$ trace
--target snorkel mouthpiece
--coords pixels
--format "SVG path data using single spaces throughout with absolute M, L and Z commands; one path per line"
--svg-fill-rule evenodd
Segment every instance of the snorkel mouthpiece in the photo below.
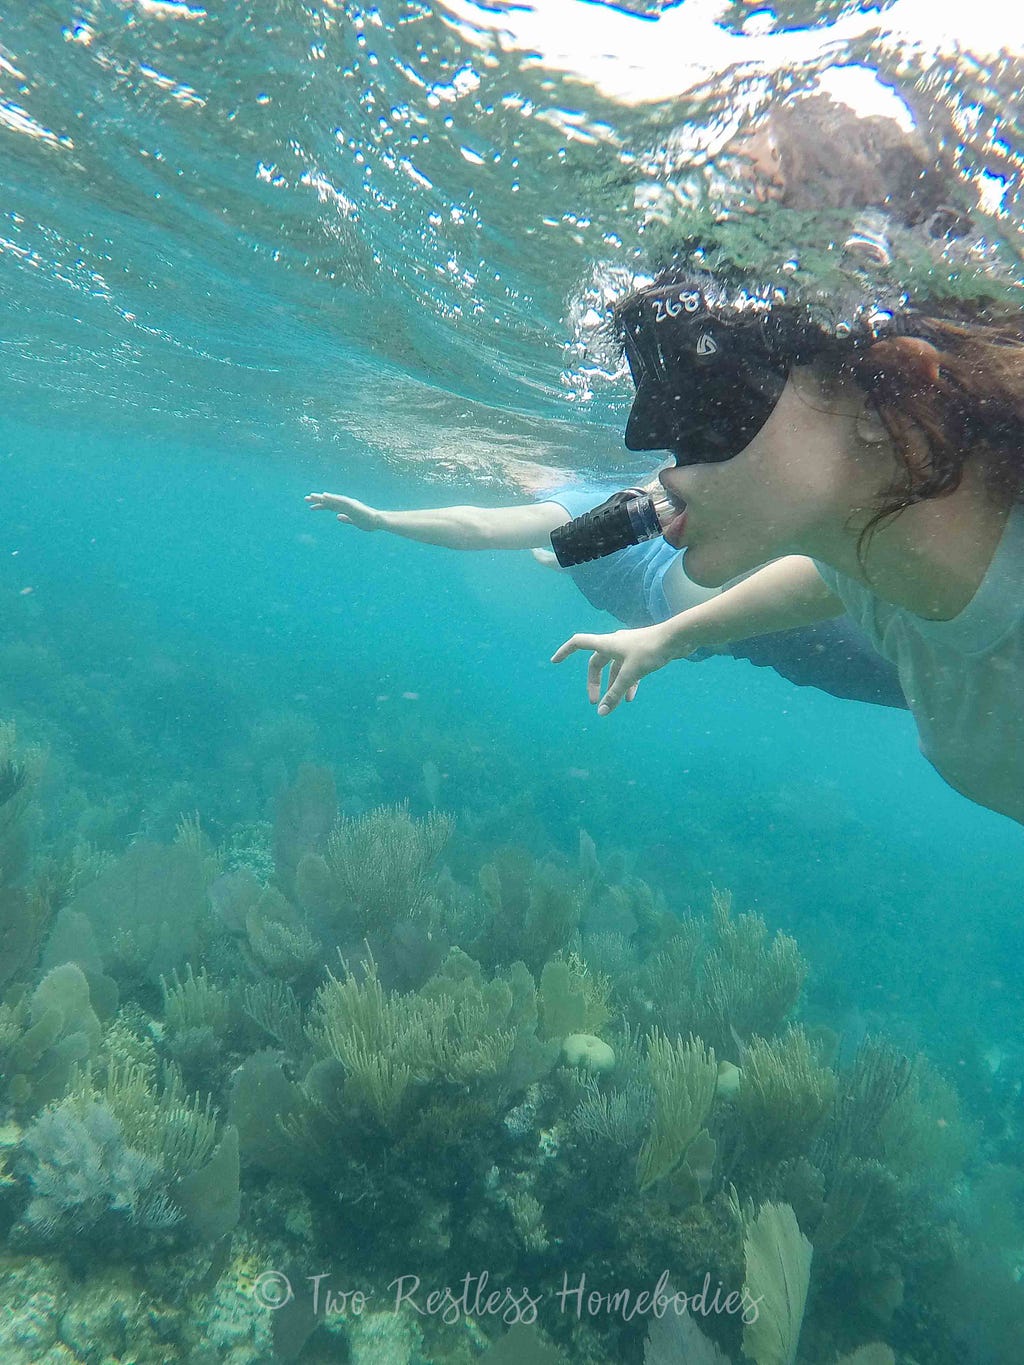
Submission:
M 559 565 L 566 568 L 604 557 L 626 547 L 638 544 L 661 535 L 662 525 L 658 507 L 649 492 L 639 488 L 632 488 L 616 492 L 604 502 L 551 532 L 550 541 Z

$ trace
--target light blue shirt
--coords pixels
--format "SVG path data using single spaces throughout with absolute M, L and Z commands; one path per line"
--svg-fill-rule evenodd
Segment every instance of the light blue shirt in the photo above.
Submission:
M 882 599 L 862 583 L 815 560 L 821 578 L 836 593 L 878 651 L 895 665 L 906 698 L 917 725 L 923 754 L 949 784 L 973 800 L 1024 824 L 1024 503 L 1013 505 L 999 544 L 975 596 L 956 617 L 945 621 L 925 619 Z
M 579 589 L 592 605 L 611 614 L 628 627 L 639 627 L 666 620 L 674 613 L 666 597 L 663 583 L 666 572 L 680 553 L 659 536 L 589 563 L 572 567 L 568 571 Z M 541 500 L 556 503 L 565 508 L 569 521 L 597 506 L 616 491 L 616 486 L 583 483 L 541 494 Z

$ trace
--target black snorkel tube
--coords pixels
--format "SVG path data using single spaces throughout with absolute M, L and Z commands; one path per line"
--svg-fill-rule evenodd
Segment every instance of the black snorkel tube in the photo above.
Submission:
M 640 488 L 629 488 L 615 493 L 604 502 L 552 531 L 549 537 L 559 566 L 566 568 L 602 558 L 619 550 L 660 536 L 663 529 L 656 504 L 650 493 Z

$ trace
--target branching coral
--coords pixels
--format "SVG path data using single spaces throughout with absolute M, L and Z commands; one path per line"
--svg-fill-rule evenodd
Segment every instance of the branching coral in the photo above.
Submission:
M 703 966 L 701 1013 L 707 1013 L 707 1022 L 700 1031 L 725 1052 L 735 1051 L 734 1037 L 745 1039 L 755 1034 L 766 1038 L 778 1030 L 797 1003 L 809 967 L 794 940 L 779 932 L 769 940 L 767 925 L 759 916 L 745 913 L 733 918 L 729 896 L 714 892 L 714 921 L 715 943 Z
M 963 1168 L 969 1152 L 975 1144 L 977 1135 L 963 1117 L 959 1099 L 953 1087 L 941 1076 L 923 1055 L 914 1060 L 912 1075 L 906 1087 L 890 1106 L 878 1130 L 878 1154 L 892 1170 L 908 1179 L 928 1181 L 940 1189 L 946 1188 Z
M 202 828 L 198 811 L 180 816 L 176 826 L 174 843 L 188 852 L 202 864 L 204 881 L 208 884 L 214 881 L 221 872 L 222 868 L 220 856 L 212 841 Z
M 592 1079 L 587 1085 L 585 1097 L 573 1112 L 570 1119 L 571 1128 L 580 1140 L 593 1144 L 602 1144 L 628 1151 L 636 1148 L 649 1120 L 654 1098 L 654 1091 L 649 1085 L 633 1080 L 625 1087 L 610 1094 L 602 1091 Z
M 21 1036 L 23 1030 L 25 1015 L 25 1008 L 20 1001 L 16 1006 L 0 1002 L 0 1072 L 3 1071 L 4 1058 L 10 1053 Z
M 539 994 L 542 1026 L 547 1037 L 559 1039 L 567 1035 L 584 1031 L 586 1024 L 587 1003 L 583 975 L 574 971 L 569 962 L 562 960 L 553 960 L 546 963 L 541 974 Z
M 238 1217 L 238 1136 L 232 1127 L 219 1134 L 210 1099 L 204 1103 L 186 1094 L 177 1073 L 171 1070 L 163 1086 L 156 1086 L 146 1066 L 110 1066 L 100 1086 L 84 1071 L 65 1097 L 42 1112 L 26 1131 L 21 1164 L 34 1195 L 23 1221 L 26 1235 L 57 1242 L 77 1231 L 87 1231 L 111 1250 L 122 1250 L 119 1229 L 130 1229 L 137 1234 L 161 1234 L 180 1224 L 182 1234 L 198 1240 L 213 1240 L 232 1228 Z
M 348 935 L 360 938 L 394 923 L 418 918 L 427 911 L 433 886 L 435 862 L 450 838 L 454 826 L 451 817 L 433 811 L 421 821 L 413 818 L 405 806 L 379 808 L 364 816 L 340 819 L 328 839 L 324 857 L 327 876 L 326 893 L 331 913 Z
M 491 967 L 503 966 L 515 960 L 523 960 L 533 973 L 539 973 L 548 960 L 576 945 L 583 902 L 583 886 L 575 877 L 549 863 L 537 862 L 522 852 L 504 849 L 479 871 L 479 884 L 491 917 L 473 952 Z
M 507 1066 L 517 1039 L 510 1019 L 514 997 L 502 981 L 459 990 L 456 980 L 438 979 L 436 991 L 417 994 L 388 993 L 383 989 L 372 961 L 366 964 L 361 980 L 347 969 L 343 979 L 333 977 L 318 991 L 309 1035 L 320 1052 L 341 1062 L 346 1070 L 346 1097 L 365 1106 L 386 1128 L 392 1125 L 412 1079 L 467 1083 L 497 1075 Z
M 746 1049 L 741 1080 L 735 1098 L 735 1111 L 740 1122 L 747 1151 L 754 1161 L 776 1163 L 805 1151 L 821 1126 L 832 1105 L 836 1087 L 835 1075 L 819 1063 L 806 1032 L 797 1026 L 775 1040 L 753 1039 Z
M 30 809 L 35 787 L 42 768 L 43 756 L 40 749 L 19 746 L 15 725 L 0 722 L 0 886 L 15 884 L 24 874 L 28 866 L 30 846 L 29 833 Z
M 185 1095 L 174 1073 L 159 1091 L 143 1067 L 111 1068 L 104 1086 L 96 1090 L 87 1074 L 64 1099 L 42 1111 L 25 1132 L 19 1163 L 33 1193 L 22 1222 L 23 1235 L 48 1243 L 65 1243 L 75 1235 L 85 1233 L 111 1250 L 136 1250 L 145 1239 L 177 1228 L 200 1240 L 214 1239 L 229 1229 L 238 1218 L 238 1143 L 236 1130 L 227 1129 L 218 1147 L 215 1120 L 208 1101 L 205 1107 Z
M 309 973 L 322 956 L 321 944 L 287 901 L 276 891 L 268 888 L 260 897 L 258 902 L 246 914 L 245 925 L 249 951 L 257 969 L 286 981 L 295 981 Z
M 0 990 L 12 983 L 30 976 L 38 961 L 52 913 L 50 904 L 34 890 L 0 884 Z
M 333 776 L 328 768 L 304 763 L 299 768 L 294 782 L 279 793 L 276 801 L 273 834 L 273 849 L 278 883 L 285 894 L 291 894 L 294 889 L 297 869 L 303 857 L 321 849 L 337 817 L 337 795 Z
M 743 1042 L 754 1034 L 768 1038 L 780 1028 L 797 1003 L 808 967 L 794 940 L 781 933 L 770 936 L 766 922 L 754 913 L 733 916 L 730 897 L 715 891 L 712 930 L 707 939 L 700 922 L 688 916 L 669 928 L 662 926 L 659 949 L 643 963 L 630 987 L 631 1013 L 640 1025 L 650 1013 L 674 1034 L 696 1033 L 714 1047 L 718 1056 L 738 1061 Z
M 544 1208 L 530 1188 L 527 1178 L 523 1175 L 518 1175 L 510 1189 L 498 1189 L 496 1196 L 496 1201 L 509 1212 L 515 1232 L 525 1252 L 529 1255 L 541 1254 L 549 1248 L 549 1238 L 544 1222 Z
M 202 1101 L 186 1093 L 179 1074 L 171 1068 L 162 1087 L 156 1086 L 146 1068 L 137 1064 L 109 1068 L 104 1085 L 96 1088 L 88 1074 L 83 1075 L 69 1096 L 68 1103 L 86 1103 L 92 1099 L 100 1099 L 116 1117 L 130 1145 L 159 1161 L 163 1169 L 172 1177 L 179 1178 L 196 1170 L 208 1160 L 216 1143 L 217 1123 L 211 1100 Z
M 884 1040 L 875 1036 L 864 1040 L 848 1073 L 843 1077 L 836 1096 L 834 1117 L 822 1141 L 822 1164 L 827 1171 L 834 1171 L 851 1158 L 872 1159 L 883 1154 L 880 1150 L 881 1137 L 894 1109 L 911 1084 L 913 1076 L 913 1061 Z
M 634 989 L 636 1012 L 640 1014 L 654 1006 L 663 1027 L 673 1035 L 684 1036 L 699 1029 L 702 1023 L 702 996 L 699 989 L 700 969 L 704 954 L 704 937 L 702 925 L 690 915 L 678 921 L 678 928 L 659 950 L 645 961 Z
M 374 963 L 367 963 L 362 981 L 347 969 L 343 978 L 332 977 L 318 992 L 309 1029 L 310 1038 L 321 1054 L 339 1060 L 346 1069 L 346 1092 L 354 1101 L 364 1103 L 385 1128 L 392 1122 L 412 1077 L 414 1064 L 424 1071 L 433 1071 L 444 1026 L 443 1005 L 439 1002 L 419 1002 L 412 997 L 387 994 L 379 980 Z
M 246 987 L 243 994 L 243 1009 L 250 1019 L 280 1046 L 300 1056 L 305 1044 L 304 1028 L 301 1007 L 292 989 L 280 981 L 262 980 Z
M 812 1230 L 814 1244 L 819 1253 L 833 1252 L 850 1241 L 874 1203 L 891 1201 L 896 1189 L 896 1177 L 878 1160 L 847 1156 L 840 1164 L 830 1171 L 820 1219 Z
M 42 765 L 42 751 L 18 746 L 15 726 L 0 723 L 0 990 L 11 982 L 29 975 L 37 962 L 47 926 L 57 906 L 46 897 L 43 885 L 23 885 L 29 869 L 32 847 L 31 830 L 34 792 Z
M 57 1246 L 85 1233 L 101 1238 L 117 1238 L 130 1229 L 138 1233 L 164 1232 L 182 1221 L 183 1215 L 168 1198 L 167 1181 L 158 1161 L 127 1144 L 121 1124 L 107 1105 L 92 1098 L 79 1102 L 66 1102 L 46 1109 L 31 1123 L 24 1136 L 20 1164 L 33 1192 L 21 1226 L 26 1237 Z
M 642 1147 L 637 1162 L 637 1179 L 640 1190 L 644 1190 L 673 1173 L 686 1159 L 689 1148 L 701 1132 L 709 1116 L 715 1095 L 717 1071 L 714 1053 L 707 1050 L 701 1041 L 692 1037 L 685 1043 L 678 1039 L 674 1042 L 655 1029 L 648 1040 L 648 1064 L 649 1080 L 655 1096 L 653 1127 Z
M 155 1080 L 159 1067 L 158 1055 L 149 1017 L 137 1007 L 126 1006 L 107 1025 L 104 1030 L 101 1053 L 93 1068 L 93 1079 L 105 1080 L 110 1068 L 140 1067 L 151 1081 Z
M 203 967 L 196 975 L 189 963 L 182 979 L 175 970 L 170 981 L 162 977 L 167 1050 L 177 1064 L 183 1067 L 193 1082 L 215 1070 L 222 1052 L 223 1037 L 229 1026 L 232 1014 L 231 1000 L 226 991 L 212 982 Z
M 164 1006 L 164 1019 L 168 1028 L 177 1031 L 208 1028 L 216 1032 L 223 1031 L 229 1021 L 230 1003 L 226 992 L 211 982 L 204 968 L 196 974 L 188 963 L 183 980 L 175 970 L 170 980 L 161 978 Z

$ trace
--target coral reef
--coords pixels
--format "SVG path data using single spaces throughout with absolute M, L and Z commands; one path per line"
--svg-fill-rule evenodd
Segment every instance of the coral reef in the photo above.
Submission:
M 702 1135 L 707 1136 L 704 1126 L 709 1116 L 717 1087 L 717 1069 L 714 1054 L 692 1037 L 684 1044 L 681 1039 L 673 1042 L 656 1029 L 648 1037 L 648 1073 L 655 1100 L 652 1130 L 641 1147 L 637 1163 L 637 1180 L 641 1192 L 670 1175 L 686 1161 L 690 1147 Z
M 167 1242 L 166 1234 L 177 1233 L 198 1241 L 214 1241 L 235 1226 L 239 1212 L 238 1130 L 229 1127 L 217 1141 L 217 1126 L 208 1102 L 204 1107 L 184 1093 L 174 1072 L 162 1089 L 155 1088 L 145 1068 L 111 1066 L 103 1086 L 95 1089 L 87 1073 L 63 1099 L 44 1108 L 26 1128 L 19 1147 L 19 1171 L 32 1195 L 12 1234 L 16 1244 L 79 1247 L 84 1239 L 90 1246 L 105 1248 L 108 1256 L 138 1254 Z
M 408 760 L 424 815 L 401 803 L 372 807 L 363 799 L 383 786 L 379 774 L 341 776 L 308 762 L 308 736 L 298 735 L 303 765 L 232 828 L 168 815 L 165 842 L 150 836 L 100 858 L 81 841 L 49 848 L 35 825 L 32 767 L 3 728 L 0 756 L 0 933 L 31 903 L 37 910 L 0 983 L 0 1232 L 6 1241 L 0 1347 L 5 1362 L 271 1365 L 334 1360 L 467 1364 L 474 1359 L 652 1362 L 684 1348 L 695 1361 L 753 1360 L 759 1365 L 961 1365 L 984 1265 L 988 1337 L 997 1352 L 1024 1319 L 1015 1273 L 1023 1221 L 1005 1210 L 1020 1199 L 1018 1170 L 991 1164 L 950 1083 L 921 1055 L 870 1034 L 850 1056 L 799 1010 L 808 965 L 795 941 L 720 892 L 683 910 L 582 836 L 572 857 L 487 842 L 487 819 L 457 821 L 437 808 L 453 783 L 445 763 Z M 614 1295 L 652 1289 L 666 1268 L 684 1293 L 715 1284 L 761 1297 L 766 1309 L 756 1325 L 726 1311 L 648 1336 L 651 1315 L 612 1309 Z M 319 1314 L 300 1301 L 318 1267 L 368 1294 L 368 1311 Z M 538 1294 L 534 1323 L 485 1310 L 466 1279 L 483 1266 L 493 1284 Z M 448 1314 L 389 1310 L 395 1280 L 413 1273 L 448 1306 Z M 594 1311 L 570 1311 L 558 1289 L 583 1277 L 596 1296 Z M 267 1307 L 265 1276 L 283 1277 L 297 1306 Z M 268 772 L 294 747 L 286 735 L 267 758 Z

